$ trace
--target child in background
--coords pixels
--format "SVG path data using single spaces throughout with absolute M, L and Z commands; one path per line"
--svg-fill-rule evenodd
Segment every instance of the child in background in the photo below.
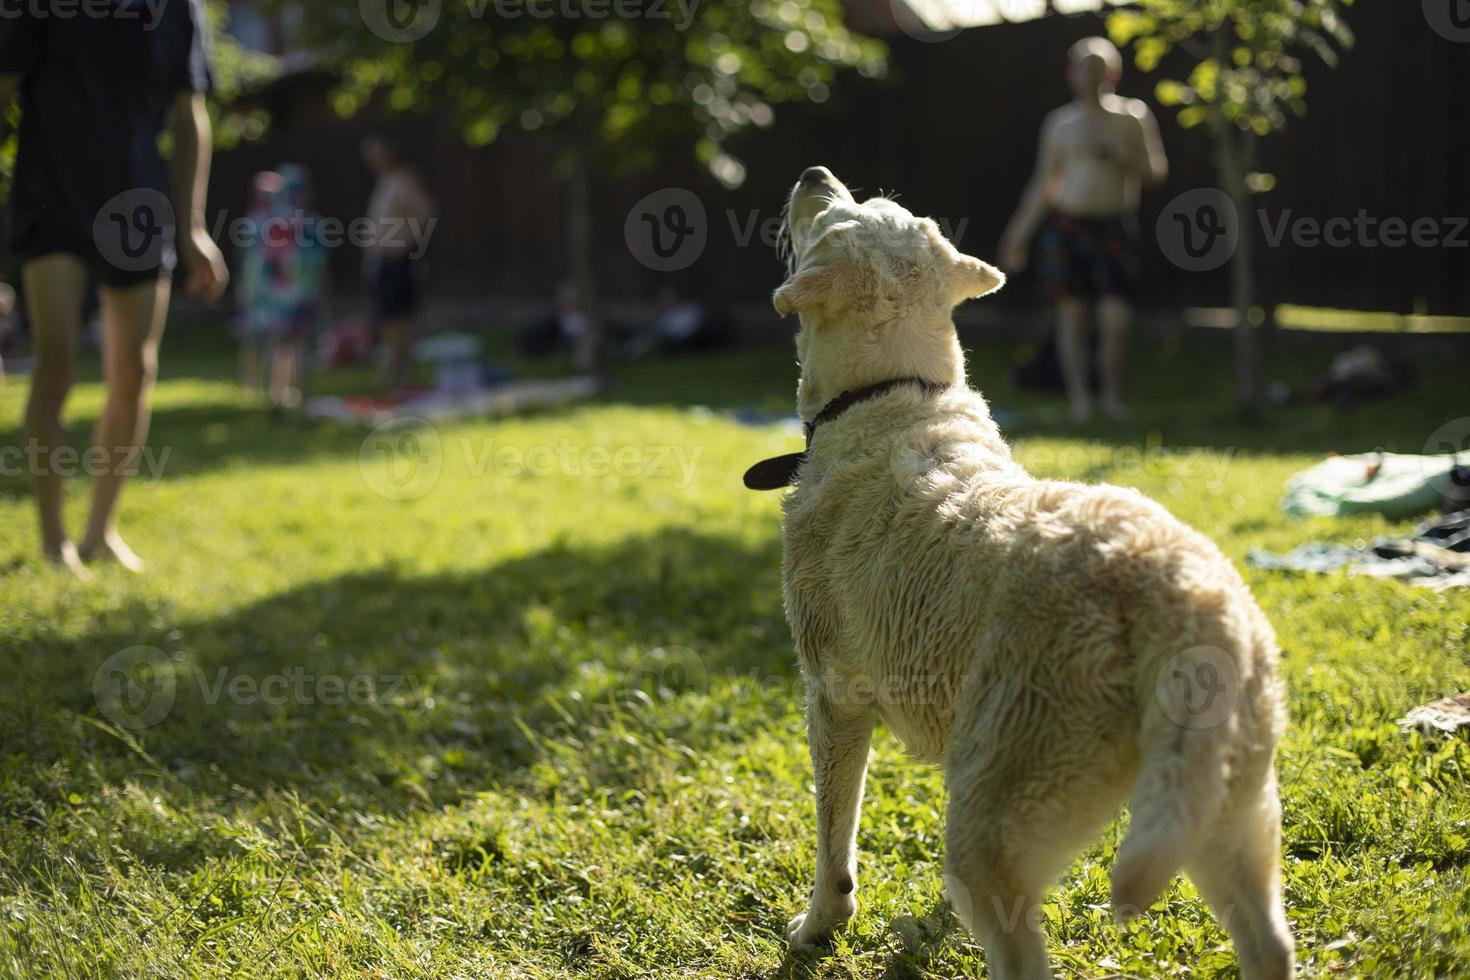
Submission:
M 312 194 L 306 170 L 293 164 L 285 164 L 272 171 L 256 174 L 250 215 L 253 234 L 241 256 L 239 284 L 239 321 L 242 343 L 242 381 L 248 391 L 264 392 L 273 409 L 295 408 L 302 403 L 306 391 L 311 343 L 323 304 L 327 252 L 317 235 L 318 216 L 311 210 Z
M 252 180 L 251 196 L 246 216 L 246 227 L 252 231 L 249 241 L 241 247 L 236 266 L 236 326 L 240 342 L 241 387 L 253 395 L 263 394 L 262 356 L 266 341 L 266 320 L 256 298 L 259 293 L 258 282 L 262 276 L 263 256 L 262 230 L 269 215 L 272 197 L 280 192 L 280 176 L 273 171 L 261 171 Z

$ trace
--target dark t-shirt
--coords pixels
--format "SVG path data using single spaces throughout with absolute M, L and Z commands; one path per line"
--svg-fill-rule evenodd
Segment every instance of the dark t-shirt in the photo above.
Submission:
M 47 241 L 72 240 L 90 243 L 100 210 L 120 194 L 170 194 L 169 172 L 156 143 L 177 92 L 206 92 L 212 79 L 203 5 L 195 0 L 27 0 L 22 3 L 0 3 L 0 73 L 22 75 L 19 149 L 10 198 L 12 243 L 19 247 L 44 223 Z

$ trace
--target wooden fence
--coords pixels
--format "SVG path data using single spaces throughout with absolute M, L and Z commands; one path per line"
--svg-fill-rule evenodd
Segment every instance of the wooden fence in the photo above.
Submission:
M 767 295 L 782 273 L 768 239 L 786 189 L 806 164 L 826 163 L 845 181 L 867 191 L 896 191 L 910 209 L 940 217 L 965 250 L 988 258 L 1032 166 L 1040 118 L 1068 97 L 1061 66 L 1069 44 L 1102 28 L 1096 15 L 976 28 L 939 44 L 891 38 L 893 74 L 886 83 L 851 79 L 824 105 L 778 107 L 775 125 L 732 146 L 749 170 L 739 190 L 725 190 L 704 173 L 683 146 L 668 149 L 653 173 L 599 181 L 596 220 L 604 277 L 612 297 L 647 297 L 667 283 L 683 294 L 729 303 Z M 1431 29 L 1418 1 L 1361 0 L 1348 17 L 1358 40 L 1336 71 L 1309 64 L 1308 115 L 1265 143 L 1261 168 L 1276 175 L 1276 188 L 1258 199 L 1267 227 L 1301 219 L 1433 221 L 1441 245 L 1389 247 L 1354 229 L 1345 246 L 1299 244 L 1290 237 L 1260 249 L 1259 279 L 1265 301 L 1411 313 L 1470 314 L 1470 151 L 1470 43 L 1453 43 Z M 564 276 L 564 184 L 554 175 L 555 146 L 545 137 L 511 133 L 484 150 L 465 147 L 447 117 L 364 114 L 344 122 L 327 108 L 328 79 L 304 74 L 280 81 L 264 98 L 275 120 L 267 137 L 218 156 L 210 203 L 234 216 L 243 212 L 251 172 L 287 159 L 306 164 L 317 174 L 322 212 L 348 220 L 362 211 L 370 185 L 357 156 L 358 139 L 372 130 L 398 137 L 439 198 L 442 220 L 432 240 L 433 283 L 443 293 L 548 299 Z M 1159 115 L 1173 170 L 1167 187 L 1148 193 L 1141 216 L 1147 306 L 1214 306 L 1225 303 L 1225 272 L 1184 272 L 1165 259 L 1152 234 L 1158 213 L 1176 194 L 1215 183 L 1203 132 L 1181 130 L 1166 110 Z M 639 261 L 623 235 L 629 209 L 646 195 L 669 186 L 690 189 L 703 207 L 706 244 L 698 258 L 677 271 L 660 272 Z M 996 302 L 1027 306 L 1038 298 L 1033 283 L 1024 276 Z M 354 283 L 358 257 L 345 247 L 333 259 L 339 282 Z M 1151 99 L 1154 78 L 1128 71 L 1122 93 Z

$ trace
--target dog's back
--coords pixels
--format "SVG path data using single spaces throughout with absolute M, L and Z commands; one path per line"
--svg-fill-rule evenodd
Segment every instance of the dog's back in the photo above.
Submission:
M 1237 572 L 1212 543 L 1133 490 L 1031 479 L 1012 461 L 978 394 L 957 390 L 934 398 L 901 390 L 861 407 L 816 438 L 799 487 L 786 501 L 785 595 L 804 669 L 836 699 L 866 699 L 917 758 L 945 763 L 953 801 L 966 816 L 951 815 L 951 863 L 974 853 L 1029 853 L 1051 876 L 1060 871 L 1044 854 L 1069 854 L 1131 798 L 1132 821 L 1114 871 L 1114 906 L 1120 918 L 1135 914 L 1154 900 L 1227 810 L 1237 771 L 1258 785 L 1282 726 L 1272 631 Z

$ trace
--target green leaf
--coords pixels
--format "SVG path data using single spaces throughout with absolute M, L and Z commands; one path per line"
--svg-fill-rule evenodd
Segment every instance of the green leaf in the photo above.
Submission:
M 1187 129 L 1191 128 L 1205 121 L 1208 115 L 1208 110 L 1202 106 L 1189 106 L 1179 112 L 1177 118 L 1181 127 Z
M 1182 83 L 1171 80 L 1165 80 L 1158 83 L 1155 88 L 1155 97 L 1161 106 L 1169 107 L 1189 101 L 1192 96 L 1192 91 Z
M 1188 83 L 1202 101 L 1211 102 L 1216 101 L 1220 74 L 1220 68 L 1217 62 L 1212 59 L 1205 59 L 1195 66 L 1189 76 Z
M 1135 46 L 1135 61 L 1140 70 L 1147 72 L 1155 69 L 1163 57 L 1170 50 L 1170 44 L 1167 39 L 1158 36 L 1141 38 Z

